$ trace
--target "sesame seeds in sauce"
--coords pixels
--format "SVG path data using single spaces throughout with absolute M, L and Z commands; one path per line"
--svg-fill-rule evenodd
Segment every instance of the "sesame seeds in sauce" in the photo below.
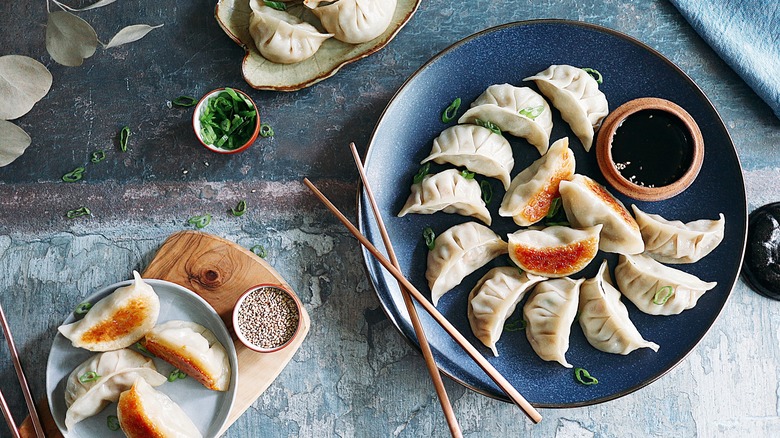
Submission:
M 294 336 L 298 327 L 300 317 L 296 303 L 292 297 L 283 290 L 273 287 L 261 287 L 250 292 L 240 304 L 236 321 L 238 326 L 234 328 L 241 333 L 249 343 L 260 349 L 272 349 L 282 346 Z

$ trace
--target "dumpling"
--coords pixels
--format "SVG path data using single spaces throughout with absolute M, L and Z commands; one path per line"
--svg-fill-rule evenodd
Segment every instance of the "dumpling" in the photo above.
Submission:
M 637 223 L 622 203 L 598 183 L 586 176 L 577 174 L 569 181 L 561 181 L 559 189 L 567 219 L 573 226 L 579 228 L 592 226 L 598 224 L 603 224 L 600 238 L 599 249 L 608 252 L 624 254 L 638 254 L 644 250 L 644 243 Z
M 227 391 L 230 382 L 231 374 L 229 362 L 225 348 L 211 331 L 195 322 L 188 321 L 172 320 L 157 326 L 145 336 L 144 346 L 147 350 L 161 359 L 171 364 L 186 374 L 194 378 L 207 388 L 219 391 Z
M 552 116 L 549 106 L 542 96 L 531 89 L 526 87 L 516 87 L 509 84 L 499 84 L 491 86 L 471 104 L 471 108 L 459 119 L 457 123 L 476 123 L 477 119 L 490 122 L 498 126 L 501 130 L 509 133 L 514 136 L 524 138 L 543 155 L 547 152 L 552 125 Z
M 202 437 L 201 433 L 183 409 L 165 394 L 154 389 L 143 379 L 138 379 L 131 388 L 120 395 L 117 410 L 117 414 L 121 429 L 128 438 L 198 438 Z
M 501 336 L 505 323 L 529 289 L 546 278 L 523 272 L 513 267 L 498 267 L 490 270 L 477 284 L 472 290 L 469 296 L 468 317 L 471 328 L 475 336 L 486 346 L 492 350 L 494 356 L 499 356 L 495 345 Z
M 639 348 L 649 348 L 656 352 L 660 349 L 658 345 L 643 338 L 629 318 L 628 310 L 620 300 L 621 294 L 612 284 L 609 274 L 607 261 L 603 260 L 596 277 L 587 280 L 581 285 L 579 301 L 579 323 L 589 343 L 598 350 L 609 353 L 626 355 Z
M 288 64 L 300 62 L 314 55 L 325 40 L 333 36 L 333 34 L 322 34 L 315 27 L 284 11 L 280 11 L 264 5 L 261 0 L 250 0 L 250 5 L 252 12 L 249 25 L 249 32 L 262 56 L 275 63 Z
M 479 183 L 473 179 L 468 179 L 461 175 L 461 172 L 455 169 L 450 169 L 431 175 L 426 175 L 421 183 L 412 185 L 410 195 L 397 217 L 402 217 L 408 213 L 427 214 L 432 214 L 439 211 L 473 217 L 489 225 L 491 224 L 491 216 L 482 198 L 482 192 Z
M 568 147 L 568 138 L 562 138 L 554 143 L 546 154 L 535 161 L 513 179 L 509 188 L 503 198 L 499 212 L 499 216 L 512 217 L 515 223 L 521 226 L 529 226 L 544 218 L 548 213 L 553 200 L 560 196 L 559 189 L 559 181 L 572 179 L 575 169 L 575 160 L 574 155 Z
M 707 255 L 718 246 L 724 237 L 725 218 L 721 212 L 718 220 L 709 220 L 705 219 L 684 223 L 680 221 L 670 221 L 659 215 L 645 213 L 636 206 L 632 205 L 645 245 L 645 254 L 661 262 L 671 264 L 694 263 Z
M 508 247 L 511 260 L 526 272 L 552 278 L 563 277 L 577 273 L 588 265 L 598 253 L 600 224 L 586 229 L 579 230 L 563 226 L 553 226 L 538 230 L 524 229 L 508 235 Z
M 323 6 L 319 6 L 321 1 L 304 0 L 305 5 L 310 7 L 327 31 L 332 33 L 337 40 L 352 44 L 358 44 L 372 40 L 383 34 L 390 25 L 396 8 L 397 0 L 339 0 Z
M 424 159 L 421 164 L 431 161 L 441 164 L 447 163 L 465 167 L 471 171 L 483 175 L 499 179 L 506 190 L 510 185 L 510 174 L 514 166 L 514 160 L 510 143 L 502 136 L 494 133 L 489 129 L 475 125 L 455 125 L 443 131 L 438 137 L 433 140 L 433 147 L 429 156 Z
M 619 290 L 641 310 L 645 313 L 655 315 L 673 315 L 694 307 L 702 295 L 716 286 L 717 282 L 705 282 L 693 275 L 664 265 L 644 255 L 621 255 L 615 270 L 615 277 Z
M 72 342 L 73 347 L 84 348 L 91 351 L 109 351 L 128 347 L 140 339 L 156 324 L 160 308 L 159 298 L 151 286 L 143 281 L 138 272 L 134 271 L 135 280 L 133 284 L 119 288 L 109 295 L 96 303 L 80 321 L 58 327 L 59 332 Z
M 145 379 L 150 385 L 160 386 L 168 379 L 157 372 L 152 360 L 134 351 L 126 349 L 112 351 L 96 354 L 85 361 L 72 371 L 67 380 L 65 391 L 65 401 L 68 408 L 66 412 L 65 425 L 68 430 L 72 430 L 73 426 L 77 423 L 100 412 L 109 404 L 118 400 L 121 392 L 129 389 L 136 380 L 140 378 Z
M 604 93 L 599 90 L 597 81 L 590 76 L 585 70 L 567 65 L 551 65 L 549 68 L 535 75 L 524 79 L 534 81 L 539 89 L 560 112 L 562 117 L 570 126 L 572 130 L 582 143 L 586 151 L 590 151 L 595 133 L 608 113 L 608 103 Z
M 439 298 L 459 284 L 465 277 L 486 264 L 498 256 L 507 252 L 507 243 L 487 227 L 474 222 L 467 222 L 452 227 L 436 237 L 433 250 L 429 251 L 427 258 L 426 278 L 429 284 L 433 304 L 437 305 Z
M 572 324 L 577 314 L 580 287 L 584 279 L 575 280 L 565 277 L 545 281 L 537 284 L 523 308 L 523 312 L 527 325 L 525 330 L 529 343 L 540 358 L 546 361 L 556 361 L 569 369 L 573 366 L 566 361 L 565 354 L 569 347 L 569 338 Z

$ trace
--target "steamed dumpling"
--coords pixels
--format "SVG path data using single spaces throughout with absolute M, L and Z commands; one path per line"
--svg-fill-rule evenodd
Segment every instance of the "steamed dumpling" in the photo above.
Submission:
M 372 40 L 383 34 L 390 25 L 396 8 L 397 0 L 339 0 L 323 6 L 319 6 L 321 1 L 304 0 L 305 5 L 310 7 L 327 31 L 333 34 L 336 39 L 351 44 L 358 44 Z
M 410 194 L 405 204 L 397 216 L 402 217 L 408 213 L 427 214 L 432 214 L 439 211 L 446 213 L 453 213 L 476 218 L 488 225 L 492 224 L 490 214 L 482 198 L 482 191 L 478 182 L 473 179 L 468 179 L 461 175 L 461 172 L 455 169 L 450 169 L 431 175 L 426 175 L 420 183 L 412 185 Z
M 580 230 L 562 226 L 553 226 L 538 230 L 524 229 L 508 235 L 508 246 L 510 258 L 522 269 L 530 273 L 552 278 L 563 277 L 574 274 L 585 268 L 596 255 L 598 250 L 601 225 L 598 225 Z
M 723 214 L 719 214 L 719 220 L 711 220 L 703 219 L 685 223 L 678 221 L 670 221 L 659 215 L 645 213 L 636 206 L 632 205 L 645 245 L 645 254 L 661 262 L 672 264 L 695 263 L 707 255 L 718 246 L 724 237 L 725 219 Z
M 528 322 L 525 331 L 530 344 L 539 357 L 546 361 L 555 361 L 568 368 L 573 366 L 566 361 L 565 354 L 569 347 L 569 338 L 572 324 L 577 313 L 580 286 L 584 279 L 573 280 L 567 277 L 544 281 L 537 284 L 525 305 L 523 309 L 524 319 Z
M 608 252 L 623 254 L 638 254 L 644 250 L 644 243 L 637 223 L 622 203 L 599 184 L 587 176 L 577 174 L 569 181 L 562 181 L 559 186 L 562 202 L 568 221 L 574 226 L 579 228 L 592 226 L 598 224 L 603 224 L 600 238 L 599 249 Z
M 120 395 L 117 410 L 118 419 L 122 430 L 128 438 L 202 438 L 201 433 L 182 408 L 165 394 L 154 389 L 143 379 L 138 379 L 129 390 L 125 391 Z
M 133 284 L 119 288 L 112 293 L 95 304 L 82 319 L 70 324 L 61 326 L 57 329 L 78 348 L 84 348 L 91 351 L 107 351 L 120 349 L 130 346 L 140 339 L 156 324 L 160 308 L 159 298 L 150 285 L 144 282 L 138 273 L 134 271 L 135 280 Z
M 250 5 L 252 12 L 249 25 L 249 31 L 261 55 L 270 61 L 283 64 L 288 64 L 300 62 L 314 55 L 325 40 L 333 36 L 333 34 L 322 34 L 315 27 L 284 11 L 280 11 L 264 5 L 261 0 L 251 0 Z
M 465 277 L 486 264 L 498 256 L 507 252 L 507 244 L 495 233 L 485 226 L 474 222 L 467 222 L 450 228 L 435 238 L 433 250 L 428 253 L 427 262 L 426 278 L 429 284 L 433 304 L 437 305 L 439 299 L 462 281 Z
M 649 348 L 657 352 L 659 345 L 644 339 L 629 318 L 629 313 L 625 306 L 620 300 L 621 294 L 612 284 L 609 274 L 607 261 L 603 260 L 596 277 L 587 280 L 581 285 L 579 301 L 579 323 L 589 343 L 596 349 L 609 353 L 626 355 L 639 348 Z
M 489 129 L 475 125 L 455 125 L 443 131 L 438 137 L 433 140 L 433 146 L 430 155 L 423 160 L 421 164 L 431 161 L 441 164 L 447 163 L 465 167 L 471 171 L 483 175 L 499 179 L 506 190 L 510 185 L 510 174 L 514 165 L 514 161 L 510 143 L 502 136 L 494 133 Z
M 160 386 L 168 379 L 157 372 L 153 360 L 127 348 L 113 351 L 96 354 L 85 361 L 72 371 L 67 380 L 65 391 L 65 400 L 67 408 L 65 422 L 66 429 L 71 430 L 75 424 L 100 412 L 109 404 L 118 400 L 122 392 L 130 388 L 137 379 L 141 378 L 146 380 L 151 386 Z
M 539 89 L 552 103 L 560 112 L 562 117 L 570 126 L 572 130 L 582 143 L 586 151 L 590 151 L 595 133 L 608 113 L 608 103 L 604 93 L 599 90 L 597 81 L 582 69 L 567 65 L 551 65 L 549 68 L 535 75 L 524 79 L 534 81 Z
M 469 323 L 474 334 L 483 344 L 492 350 L 494 356 L 499 356 L 496 345 L 501 336 L 505 323 L 529 289 L 546 278 L 525 273 L 514 267 L 498 267 L 490 270 L 477 284 L 469 294 L 468 315 Z
M 542 96 L 531 89 L 526 87 L 516 87 L 509 84 L 496 84 L 491 86 L 471 104 L 471 108 L 459 119 L 457 123 L 476 123 L 477 119 L 497 125 L 501 130 L 525 139 L 538 150 L 541 155 L 546 154 L 549 144 L 549 138 L 552 128 L 552 118 L 549 106 Z
M 194 322 L 174 320 L 159 325 L 147 334 L 145 338 L 145 349 L 197 380 L 207 388 L 219 391 L 227 391 L 230 382 L 231 374 L 229 362 L 225 348 L 210 330 Z
M 673 315 L 678 314 L 685 310 L 693 308 L 704 293 L 716 286 L 717 282 L 705 282 L 693 275 L 664 265 L 644 255 L 621 255 L 615 271 L 615 277 L 619 290 L 641 310 L 645 313 L 655 315 Z
M 572 179 L 575 169 L 575 160 L 574 155 L 568 147 L 568 138 L 563 138 L 553 143 L 547 153 L 533 163 L 514 178 L 502 201 L 499 211 L 499 216 L 512 217 L 515 223 L 521 226 L 529 226 L 543 219 L 548 213 L 553 200 L 560 196 L 559 189 L 559 181 Z

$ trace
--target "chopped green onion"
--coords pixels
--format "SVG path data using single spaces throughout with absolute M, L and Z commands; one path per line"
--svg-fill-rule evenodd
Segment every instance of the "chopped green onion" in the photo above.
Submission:
M 510 332 L 520 331 L 525 329 L 527 326 L 527 322 L 523 319 L 518 319 L 514 321 L 506 323 L 504 326 L 504 330 Z
M 592 68 L 581 68 L 586 72 L 590 75 L 590 76 L 594 78 L 599 85 L 603 83 L 603 77 L 601 73 L 597 70 Z
M 205 227 L 210 224 L 212 218 L 210 214 L 203 215 L 190 217 L 187 222 L 195 226 L 196 228 L 201 229 Z
M 224 90 L 209 98 L 201 107 L 199 118 L 201 125 L 199 136 L 203 143 L 217 148 L 228 150 L 234 150 L 248 143 L 253 136 L 257 118 L 257 112 L 251 101 L 242 93 L 231 88 L 225 88 Z
M 85 314 L 91 309 L 93 305 L 91 303 L 87 302 L 82 302 L 84 303 L 81 303 L 75 308 L 74 313 L 77 315 L 81 315 Z
M 462 170 L 464 171 L 461 171 L 460 175 L 466 179 L 474 179 L 475 175 L 475 173 L 467 170 Z
M 413 183 L 416 184 L 421 183 L 426 175 L 428 175 L 430 168 L 430 162 L 428 162 L 421 166 L 420 168 L 413 178 Z
M 261 124 L 260 131 L 260 136 L 264 138 L 273 137 L 274 135 L 274 131 L 272 127 L 268 124 Z
M 577 381 L 582 384 L 587 386 L 594 385 L 599 383 L 597 378 L 591 376 L 589 372 L 583 368 L 574 368 L 574 375 Z
M 540 105 L 536 107 L 528 107 L 520 110 L 519 115 L 526 117 L 533 120 L 543 113 L 544 109 L 544 105 Z
M 189 96 L 179 96 L 171 101 L 172 104 L 179 107 L 190 107 L 195 106 L 199 101 L 193 97 Z
M 461 99 L 458 97 L 446 108 L 442 114 L 441 119 L 443 123 L 448 123 L 454 120 L 460 107 L 461 103 Z
M 66 217 L 70 219 L 75 219 L 73 218 L 84 216 L 91 215 L 91 211 L 86 207 L 80 207 L 76 209 L 70 210 L 66 213 Z
M 120 425 L 118 417 L 113 415 L 109 415 L 107 418 L 107 426 L 109 430 L 113 431 L 117 431 L 120 429 Z
M 102 377 L 99 375 L 94 371 L 88 371 L 78 377 L 78 380 L 82 383 L 86 383 L 93 382 Z
M 73 171 L 69 172 L 62 176 L 62 181 L 67 182 L 76 182 L 82 179 L 85 169 L 84 167 L 76 167 Z
M 569 222 L 565 221 L 549 221 L 544 223 L 547 226 L 571 226 L 571 224 Z
M 492 187 L 487 180 L 482 180 L 480 183 L 480 187 L 482 194 L 482 198 L 486 205 L 489 205 L 492 199 L 493 194 Z
M 250 248 L 250 251 L 254 253 L 256 255 L 261 258 L 266 258 L 267 254 L 267 252 L 263 245 L 257 244 Z
M 213 129 L 210 125 L 203 125 L 201 131 L 201 135 L 204 142 L 208 144 L 213 144 L 216 140 L 217 139 L 216 134 Z
M 659 289 L 655 294 L 652 300 L 653 304 L 660 305 L 664 305 L 674 294 L 674 288 L 668 285 Z
M 184 379 L 188 376 L 187 375 L 179 370 L 180 369 L 173 369 L 175 370 L 171 371 L 167 379 L 170 382 L 174 382 L 175 380 Z
M 286 4 L 282 2 L 276 1 L 264 0 L 264 5 L 280 11 L 286 11 Z
M 501 129 L 495 124 L 489 121 L 484 121 L 480 119 L 475 119 L 475 124 L 490 130 L 494 133 L 500 135 L 502 135 Z
M 552 200 L 548 212 L 545 217 L 547 219 L 553 219 L 558 213 L 560 209 L 561 205 L 561 197 L 557 197 Z
M 240 200 L 235 208 L 231 208 L 230 213 L 231 211 L 232 215 L 237 217 L 241 216 L 246 212 L 247 204 L 245 200 Z
M 105 151 L 103 150 L 98 150 L 94 152 L 92 152 L 90 161 L 93 163 L 97 163 L 102 161 L 106 158 Z
M 145 346 L 140 343 L 142 342 L 135 342 L 134 346 L 139 352 L 147 356 L 151 357 L 155 357 L 155 355 L 148 350 Z
M 432 229 L 431 227 L 426 227 L 423 231 L 422 235 L 425 241 L 425 243 L 429 250 L 433 250 L 435 247 L 435 237 L 436 237 L 435 233 Z
M 119 143 L 120 149 L 122 152 L 126 152 L 127 150 L 128 141 L 131 134 L 130 128 L 128 126 L 124 126 L 121 130 L 119 136 Z

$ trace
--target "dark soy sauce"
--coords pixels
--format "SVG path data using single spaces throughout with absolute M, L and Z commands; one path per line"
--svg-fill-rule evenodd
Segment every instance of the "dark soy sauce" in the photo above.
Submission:
M 627 117 L 616 130 L 611 146 L 612 157 L 616 167 L 623 177 L 635 184 L 647 187 L 659 187 L 668 185 L 681 178 L 692 164 L 693 144 L 690 133 L 685 124 L 677 117 L 663 110 L 648 109 L 636 112 Z

